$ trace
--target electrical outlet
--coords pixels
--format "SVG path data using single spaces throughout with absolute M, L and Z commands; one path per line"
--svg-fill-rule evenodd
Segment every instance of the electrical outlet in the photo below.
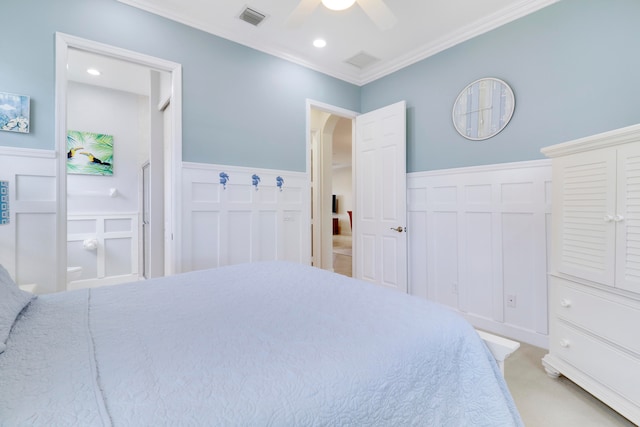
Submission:
M 507 306 L 510 307 L 515 308 L 516 306 L 516 295 L 512 294 L 508 294 L 510 295 L 507 295 L 506 300 Z

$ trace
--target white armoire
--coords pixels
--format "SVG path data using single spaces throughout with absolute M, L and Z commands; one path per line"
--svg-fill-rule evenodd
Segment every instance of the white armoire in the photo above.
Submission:
M 552 160 L 552 243 L 549 300 L 549 352 L 542 361 L 547 373 L 553 377 L 564 375 L 635 423 L 640 423 L 640 124 L 545 148 L 541 151 Z

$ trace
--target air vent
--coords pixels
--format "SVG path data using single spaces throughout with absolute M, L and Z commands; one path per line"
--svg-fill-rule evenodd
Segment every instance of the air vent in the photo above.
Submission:
M 251 8 L 245 7 L 239 15 L 239 19 L 240 19 L 254 26 L 258 26 L 266 17 L 266 15 Z
M 362 69 L 376 62 L 380 60 L 365 52 L 361 52 L 346 60 L 345 62 L 358 68 Z

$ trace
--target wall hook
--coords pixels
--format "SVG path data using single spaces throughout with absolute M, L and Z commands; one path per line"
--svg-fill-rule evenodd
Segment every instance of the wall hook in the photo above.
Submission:
M 257 192 L 258 189 L 258 186 L 261 179 L 260 178 L 257 174 L 253 174 L 252 177 L 252 184 L 255 188 Z
M 228 174 L 224 172 L 220 172 L 219 175 L 220 180 L 220 184 L 223 185 L 223 189 L 226 189 L 226 185 L 229 180 L 229 176 Z

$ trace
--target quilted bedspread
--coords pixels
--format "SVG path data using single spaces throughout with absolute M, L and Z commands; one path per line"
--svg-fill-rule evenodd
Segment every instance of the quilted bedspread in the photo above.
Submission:
M 7 342 L 7 349 L 0 357 L 0 426 L 310 426 L 521 426 L 522 422 L 494 359 L 472 327 L 461 317 L 441 305 L 314 268 L 280 261 L 231 266 L 123 285 L 39 296 L 19 315 Z

